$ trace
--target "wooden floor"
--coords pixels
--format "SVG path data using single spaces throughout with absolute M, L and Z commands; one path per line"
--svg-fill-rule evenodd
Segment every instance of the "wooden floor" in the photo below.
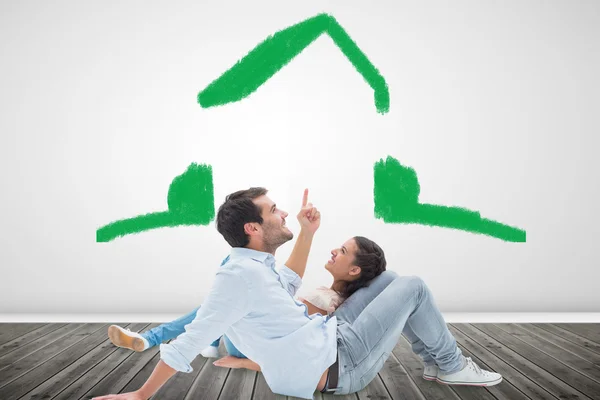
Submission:
M 473 358 L 481 367 L 501 373 L 505 380 L 497 386 L 486 388 L 442 385 L 422 379 L 422 367 L 420 361 L 412 352 L 406 340 L 402 338 L 376 379 L 363 391 L 347 396 L 338 396 L 315 394 L 317 399 L 355 400 L 404 399 L 481 399 L 600 399 L 600 324 L 450 324 L 450 329 L 465 355 Z M 157 347 L 142 353 L 136 353 L 113 346 L 107 339 L 107 328 L 110 324 L 0 324 L 0 399 L 87 399 L 99 395 L 135 390 L 146 380 L 160 358 Z M 261 373 L 239 369 L 231 370 L 213 366 L 211 361 L 199 356 L 193 363 L 194 370 L 191 374 L 177 373 L 152 399 L 253 399 L 262 400 L 287 398 L 271 393 Z M 147 330 L 157 324 L 136 323 L 126 326 L 133 331 Z

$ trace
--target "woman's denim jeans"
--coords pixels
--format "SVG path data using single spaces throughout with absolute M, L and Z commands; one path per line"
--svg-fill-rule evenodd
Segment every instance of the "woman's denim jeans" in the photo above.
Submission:
M 423 281 L 417 277 L 401 277 L 391 271 L 386 271 L 371 282 L 369 286 L 358 290 L 333 313 L 337 318 L 338 328 L 337 338 L 340 369 L 336 394 L 347 394 L 359 391 L 368 385 L 381 369 L 403 333 L 412 345 L 412 350 L 421 357 L 425 365 L 437 364 L 443 373 L 451 373 L 461 370 L 463 357 L 440 312 L 435 304 L 431 293 Z

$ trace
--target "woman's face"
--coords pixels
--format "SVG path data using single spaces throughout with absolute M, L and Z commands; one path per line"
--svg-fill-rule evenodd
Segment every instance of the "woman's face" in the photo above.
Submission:
M 357 245 L 353 237 L 345 242 L 342 246 L 331 251 L 332 256 L 325 265 L 325 267 L 332 275 L 335 281 L 341 280 L 350 281 L 358 278 L 360 275 L 361 268 L 353 264 L 355 259 L 355 256 L 358 250 Z

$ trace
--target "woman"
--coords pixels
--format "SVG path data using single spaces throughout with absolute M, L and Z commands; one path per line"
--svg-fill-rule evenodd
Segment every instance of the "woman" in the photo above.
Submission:
M 368 286 L 369 282 L 386 270 L 386 259 L 383 251 L 376 243 L 369 239 L 361 236 L 356 236 L 347 240 L 342 246 L 331 251 L 332 257 L 325 263 L 325 267 L 333 277 L 333 282 L 330 288 L 322 286 L 295 300 L 298 306 L 305 307 L 307 318 L 316 313 L 323 315 L 330 315 L 345 300 L 360 288 Z M 170 339 L 174 339 L 185 331 L 185 325 L 189 324 L 196 316 L 198 308 L 190 313 L 174 321 L 163 324 L 141 334 L 135 333 L 116 325 L 109 326 L 109 339 L 117 346 L 127 348 L 137 351 L 143 351 Z M 234 368 L 247 368 L 259 371 L 259 366 L 247 358 L 235 348 L 225 335 L 224 340 L 229 356 L 221 359 L 213 364 L 220 366 Z M 208 348 L 203 350 L 201 354 L 206 357 L 218 357 L 219 338 Z M 227 258 L 222 265 L 227 263 Z
M 356 236 L 346 241 L 340 248 L 332 250 L 332 258 L 325 264 L 325 268 L 330 272 L 334 279 L 333 283 L 330 288 L 322 286 L 312 291 L 304 297 L 297 299 L 306 305 L 308 316 L 317 313 L 324 315 L 330 315 L 349 297 L 360 288 L 368 286 L 369 282 L 386 270 L 386 260 L 383 250 L 374 242 L 362 236 Z M 245 368 L 260 371 L 258 364 L 248 359 L 236 349 L 225 336 L 225 344 L 229 355 L 214 362 L 216 366 L 231 368 Z

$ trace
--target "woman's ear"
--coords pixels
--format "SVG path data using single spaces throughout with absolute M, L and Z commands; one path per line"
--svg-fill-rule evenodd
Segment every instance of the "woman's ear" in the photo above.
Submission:
M 361 269 L 359 266 L 354 266 L 350 269 L 349 274 L 352 276 L 356 276 L 360 275 Z

